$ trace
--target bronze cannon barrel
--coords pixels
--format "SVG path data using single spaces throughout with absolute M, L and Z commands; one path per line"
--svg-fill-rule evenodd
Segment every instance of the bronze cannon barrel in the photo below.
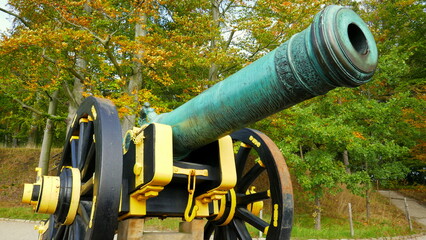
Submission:
M 378 51 L 373 37 L 367 26 L 361 18 L 349 8 L 334 5 L 327 7 L 316 15 L 311 25 L 271 52 L 195 97 L 172 112 L 159 115 L 154 121 L 172 126 L 173 132 L 174 158 L 181 159 L 190 152 L 236 130 L 310 98 L 324 94 L 337 87 L 356 87 L 371 80 L 376 68 L 378 57 Z

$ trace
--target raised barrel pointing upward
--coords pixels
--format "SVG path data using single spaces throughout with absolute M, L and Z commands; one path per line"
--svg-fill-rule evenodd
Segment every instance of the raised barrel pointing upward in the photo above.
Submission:
M 374 39 L 367 26 L 359 16 L 350 9 L 338 6 L 329 6 L 316 15 L 312 24 L 305 30 L 295 35 L 288 41 L 268 54 L 224 80 L 220 82 L 170 113 L 160 115 L 155 122 L 171 125 L 173 129 L 174 159 L 180 159 L 184 157 L 190 152 L 238 129 L 305 100 L 325 93 L 337 87 L 356 87 L 369 81 L 374 73 L 377 64 L 378 54 Z

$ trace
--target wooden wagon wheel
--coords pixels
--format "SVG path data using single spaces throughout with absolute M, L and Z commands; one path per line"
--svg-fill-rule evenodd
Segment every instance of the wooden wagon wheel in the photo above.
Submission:
M 46 239 L 113 239 L 116 230 L 122 177 L 122 161 L 121 128 L 116 109 L 110 101 L 89 96 L 82 104 L 78 110 L 75 118 L 67 137 L 58 173 L 61 182 L 58 204 L 55 213 L 50 216 L 47 230 L 41 238 Z
M 235 188 L 227 193 L 226 199 L 221 201 L 221 210 L 218 217 L 209 220 L 205 226 L 204 239 L 209 240 L 213 234 L 215 240 L 230 240 L 239 239 L 241 240 L 252 239 L 249 232 L 249 228 L 258 230 L 266 234 L 266 240 L 290 239 L 293 217 L 293 197 L 291 181 L 287 166 L 280 151 L 270 138 L 258 131 L 251 129 L 243 129 L 232 134 L 231 135 L 235 143 L 240 143 L 239 149 L 236 155 L 236 164 L 238 181 Z M 264 204 L 269 210 L 265 209 L 267 217 L 261 218 L 256 215 L 258 211 L 256 205 L 261 205 Z M 257 157 L 256 161 L 253 161 L 253 157 L 248 157 L 251 155 Z

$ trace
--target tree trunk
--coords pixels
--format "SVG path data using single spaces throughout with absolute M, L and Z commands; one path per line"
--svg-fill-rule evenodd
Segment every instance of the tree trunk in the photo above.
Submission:
M 369 190 L 366 190 L 366 217 L 368 223 L 370 216 L 370 197 Z
M 51 148 L 53 135 L 54 121 L 48 118 L 46 122 L 42 144 L 39 162 L 39 168 L 42 168 L 42 175 L 46 175 L 48 174 L 48 170 L 50 155 Z M 48 114 L 50 115 L 54 115 L 56 114 L 58 99 L 58 95 L 59 91 L 57 90 L 52 94 L 51 98 L 52 97 L 49 103 Z
M 220 17 L 220 13 L 219 8 L 220 2 L 216 0 L 211 0 L 211 4 L 212 8 L 211 11 L 212 15 L 212 19 L 214 27 L 220 28 L 220 21 L 219 23 Z M 210 84 L 213 84 L 218 81 L 218 75 L 219 65 L 213 62 L 210 67 L 209 72 L 209 80 Z M 212 39 L 211 40 L 210 44 L 210 48 L 213 52 L 216 47 L 217 43 L 217 41 L 216 37 L 220 36 L 216 36 Z
M 37 121 L 40 117 L 39 115 L 33 112 L 32 115 L 32 121 L 28 135 L 27 148 L 35 148 L 37 145 L 38 127 L 36 123 Z
M 38 130 L 37 122 L 40 118 L 40 115 L 35 112 L 32 112 L 32 119 L 31 124 L 28 135 L 27 147 L 30 148 L 34 148 L 37 146 Z M 36 97 L 36 101 L 34 105 L 36 106 L 39 105 L 40 99 L 41 101 L 40 96 L 37 92 Z
M 17 148 L 18 146 L 18 142 L 19 142 L 17 137 L 19 133 L 19 128 L 17 128 L 17 130 L 16 128 L 12 137 L 12 148 Z
M 130 79 L 128 86 L 127 93 L 131 96 L 133 96 L 134 101 L 138 103 L 138 92 L 141 88 L 143 79 L 142 74 L 142 65 L 143 51 L 141 50 L 135 54 L 134 59 L 135 59 L 134 63 L 133 74 Z M 141 43 L 141 38 L 146 36 L 148 32 L 144 29 L 147 23 L 147 17 L 145 13 L 140 12 L 138 17 L 139 19 L 135 25 L 135 41 Z M 122 121 L 122 136 L 124 136 L 127 131 L 132 128 L 135 124 L 136 114 L 134 113 L 124 117 Z
M 349 151 L 345 150 L 343 152 L 343 160 L 345 167 L 346 172 L 349 174 L 351 174 L 351 171 L 349 165 L 349 161 L 348 152 Z
M 315 228 L 317 230 L 321 230 L 321 206 L 320 199 L 319 197 L 315 197 Z
M 370 215 L 370 192 L 368 188 L 367 187 L 366 194 L 366 214 L 367 222 L 369 221 Z M 368 161 L 366 161 L 365 165 L 365 169 L 368 174 L 369 170 Z
M 69 86 L 65 83 L 63 84 L 64 88 L 64 91 L 67 93 L 69 101 L 68 109 L 68 113 L 66 121 L 67 125 L 67 133 L 70 128 L 79 106 L 82 103 L 83 99 L 83 85 L 80 78 L 74 77 L 74 80 L 72 90 L 67 87 Z M 87 62 L 83 59 L 77 56 L 76 65 L 77 69 L 81 72 L 87 67 Z

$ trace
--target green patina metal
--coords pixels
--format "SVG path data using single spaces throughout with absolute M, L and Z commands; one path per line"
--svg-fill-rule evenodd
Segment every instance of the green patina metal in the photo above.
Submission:
M 154 121 L 160 123 L 171 125 L 173 129 L 174 153 L 175 159 L 181 159 L 190 152 L 238 129 L 305 100 L 325 93 L 337 87 L 356 87 L 369 81 L 374 73 L 377 64 L 378 54 L 374 39 L 367 26 L 359 16 L 350 9 L 338 6 L 329 6 L 316 15 L 313 22 L 307 29 L 296 35 L 276 49 L 238 72 L 217 84 L 170 113 L 160 115 Z

